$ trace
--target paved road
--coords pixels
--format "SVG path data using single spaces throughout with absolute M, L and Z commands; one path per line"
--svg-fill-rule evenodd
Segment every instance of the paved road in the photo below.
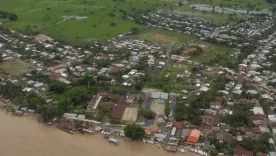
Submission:
M 171 95 L 170 98 L 170 109 L 171 111 L 169 116 L 170 118 L 174 118 L 175 117 L 175 113 L 176 105 L 177 97 L 175 95 Z
M 145 97 L 142 105 L 142 109 L 145 110 L 150 109 L 151 103 L 151 93 L 145 93 Z

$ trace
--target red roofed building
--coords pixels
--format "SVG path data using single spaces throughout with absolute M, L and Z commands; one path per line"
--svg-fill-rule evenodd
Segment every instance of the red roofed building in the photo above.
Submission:
M 192 145 L 196 145 L 200 136 L 201 133 L 202 132 L 196 129 L 193 129 L 190 133 L 190 134 L 187 140 L 187 143 Z
M 61 63 L 48 68 L 48 70 L 53 71 L 63 68 L 67 67 L 68 65 L 69 67 L 69 62 L 68 62 L 65 60 L 61 62 Z
M 225 98 L 223 96 L 219 96 L 221 97 L 218 97 L 215 103 L 217 105 L 222 105 L 222 103 L 223 103 Z
M 112 112 L 111 117 L 114 119 L 121 119 L 123 115 L 126 105 L 126 96 L 122 95 L 110 94 L 108 94 L 104 96 L 106 96 L 113 97 L 111 98 L 116 98 L 116 102 L 108 102 L 100 101 L 99 108 L 108 108 L 112 109 Z M 104 95 L 103 93 L 102 95 Z
M 255 134 L 261 134 L 262 132 L 260 128 L 258 127 L 254 127 L 253 129 L 252 127 L 252 132 Z
M 249 121 L 250 119 L 254 124 L 259 125 L 267 125 L 267 122 L 265 116 L 263 115 L 257 114 L 259 115 L 254 115 L 249 117 Z
M 0 105 L 6 105 L 8 102 L 5 98 L 0 96 Z
M 173 124 L 174 127 L 179 128 L 183 128 L 183 122 L 179 122 L 175 121 Z
M 8 80 L 9 76 L 8 75 L 1 72 L 0 73 L 0 79 L 4 80 L 2 81 Z
M 220 132 L 218 133 L 217 134 L 217 139 L 221 142 L 225 142 L 229 144 L 231 144 L 233 142 L 234 138 L 233 137 L 230 133 Z
M 253 152 L 251 151 L 249 151 L 245 149 L 242 147 L 236 147 L 234 150 L 234 156 L 253 156 Z
M 49 75 L 50 79 L 54 80 L 58 80 L 60 76 L 58 73 L 51 73 L 53 74 Z
M 0 84 L 4 83 L 5 81 L 9 79 L 9 76 L 1 72 L 0 73 Z
M 206 124 L 207 125 L 214 126 L 218 126 L 220 122 L 216 117 L 208 116 L 210 115 L 205 115 L 203 118 L 202 123 Z

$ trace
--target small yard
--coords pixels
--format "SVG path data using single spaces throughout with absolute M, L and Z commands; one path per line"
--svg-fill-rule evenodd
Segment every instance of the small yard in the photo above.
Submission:
M 9 74 L 12 76 L 13 76 L 17 77 L 22 75 L 27 72 L 31 71 L 34 68 L 31 65 L 25 62 L 18 59 L 15 59 L 11 60 L 5 61 L 1 63 L 0 64 L 0 70 Z

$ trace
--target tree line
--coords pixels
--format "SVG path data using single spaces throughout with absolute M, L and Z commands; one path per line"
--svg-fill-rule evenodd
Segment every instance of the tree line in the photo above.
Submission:
M 10 20 L 11 21 L 16 21 L 17 19 L 17 15 L 13 13 L 11 13 L 5 12 L 0 10 L 0 18 L 6 18 Z

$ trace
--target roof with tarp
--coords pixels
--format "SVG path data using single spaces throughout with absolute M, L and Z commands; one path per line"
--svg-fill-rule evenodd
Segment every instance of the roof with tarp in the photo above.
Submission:
M 193 129 L 190 133 L 189 138 L 188 136 L 187 143 L 190 144 L 197 144 L 199 138 L 201 133 L 202 132 L 196 129 Z

